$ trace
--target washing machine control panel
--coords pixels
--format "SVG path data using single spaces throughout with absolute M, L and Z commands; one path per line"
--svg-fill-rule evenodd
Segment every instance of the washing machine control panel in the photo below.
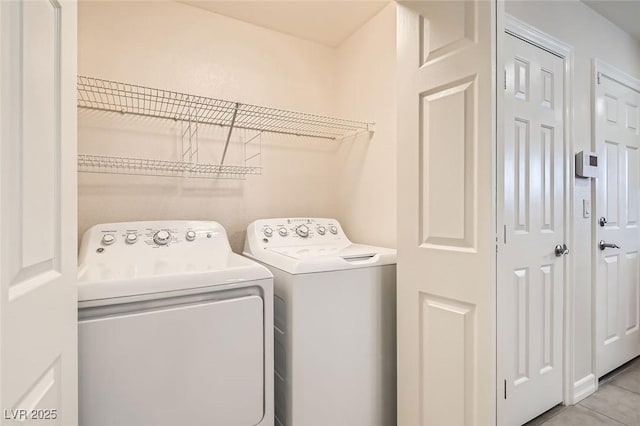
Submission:
M 254 239 L 261 245 L 265 247 L 294 246 L 300 246 L 335 243 L 337 244 L 349 242 L 337 220 L 324 218 L 279 218 L 277 219 L 264 219 L 255 221 L 250 227 L 247 237 Z

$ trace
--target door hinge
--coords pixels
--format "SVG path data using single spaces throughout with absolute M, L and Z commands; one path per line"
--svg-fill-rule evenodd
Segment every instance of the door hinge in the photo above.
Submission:
M 504 380 L 504 398 L 506 401 L 507 397 L 507 382 L 508 381 Z
M 508 70 L 504 69 L 504 90 L 508 89 L 507 88 L 507 71 Z
M 599 72 L 597 72 L 596 76 L 597 84 L 600 84 L 601 82 L 601 73 Z

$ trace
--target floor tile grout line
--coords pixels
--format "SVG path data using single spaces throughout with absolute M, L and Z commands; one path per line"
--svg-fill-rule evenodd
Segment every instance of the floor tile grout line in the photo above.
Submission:
M 632 390 L 620 385 L 612 383 L 609 384 L 612 386 L 614 386 L 624 391 L 632 393 L 638 395 L 640 395 L 640 392 L 635 392 L 637 391 Z
M 625 364 L 617 369 L 617 372 L 615 368 L 613 371 L 606 374 L 601 377 L 605 377 L 611 375 L 610 377 L 607 377 L 607 380 L 614 378 L 622 374 L 624 374 L 632 370 L 640 367 L 640 356 L 633 360 L 630 361 Z
M 629 361 L 625 367 L 619 367 L 622 368 L 618 371 L 614 370 L 611 372 L 604 375 L 605 379 L 600 381 L 599 385 L 607 384 L 616 379 L 620 376 L 640 366 L 640 356 L 634 360 Z
M 626 388 L 618 384 L 613 384 L 614 381 L 622 378 L 636 369 L 640 369 L 640 356 L 634 361 L 629 363 L 627 367 L 597 384 L 599 389 L 591 395 L 597 394 L 603 387 L 610 385 L 614 386 L 621 391 L 634 395 L 640 395 L 640 392 Z M 590 407 L 583 405 L 583 401 L 588 398 L 585 398 L 572 406 L 581 408 L 602 417 L 608 419 L 618 425 L 625 426 L 640 426 L 638 425 L 632 425 L 612 417 L 604 413 Z M 558 409 L 541 423 L 536 426 L 542 426 L 549 425 L 551 421 L 562 413 L 567 409 L 571 407 L 571 405 L 562 405 L 560 409 Z
M 580 407 L 584 408 L 590 411 L 598 414 L 622 425 L 627 426 L 633 426 L 635 425 L 630 425 L 617 419 L 611 417 L 599 411 L 583 405 L 580 403 L 579 402 Z

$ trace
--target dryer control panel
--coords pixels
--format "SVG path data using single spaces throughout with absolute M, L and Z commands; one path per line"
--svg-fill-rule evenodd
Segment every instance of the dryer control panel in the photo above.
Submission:
M 330 244 L 340 246 L 350 243 L 337 220 L 324 218 L 279 218 L 277 219 L 264 219 L 253 222 L 249 227 L 247 233 L 247 239 L 250 239 L 258 245 L 266 247 L 299 246 L 306 246 L 326 244 Z

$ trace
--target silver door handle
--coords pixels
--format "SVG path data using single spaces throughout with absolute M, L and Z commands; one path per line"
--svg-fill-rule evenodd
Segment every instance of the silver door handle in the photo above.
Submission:
M 554 250 L 556 258 L 557 257 L 561 257 L 561 256 L 569 254 L 569 250 L 566 244 L 559 244 L 555 246 L 555 250 Z
M 613 248 L 618 249 L 621 247 L 616 244 L 608 243 L 604 242 L 606 241 L 601 240 L 598 245 L 600 250 L 604 250 L 607 248 Z

